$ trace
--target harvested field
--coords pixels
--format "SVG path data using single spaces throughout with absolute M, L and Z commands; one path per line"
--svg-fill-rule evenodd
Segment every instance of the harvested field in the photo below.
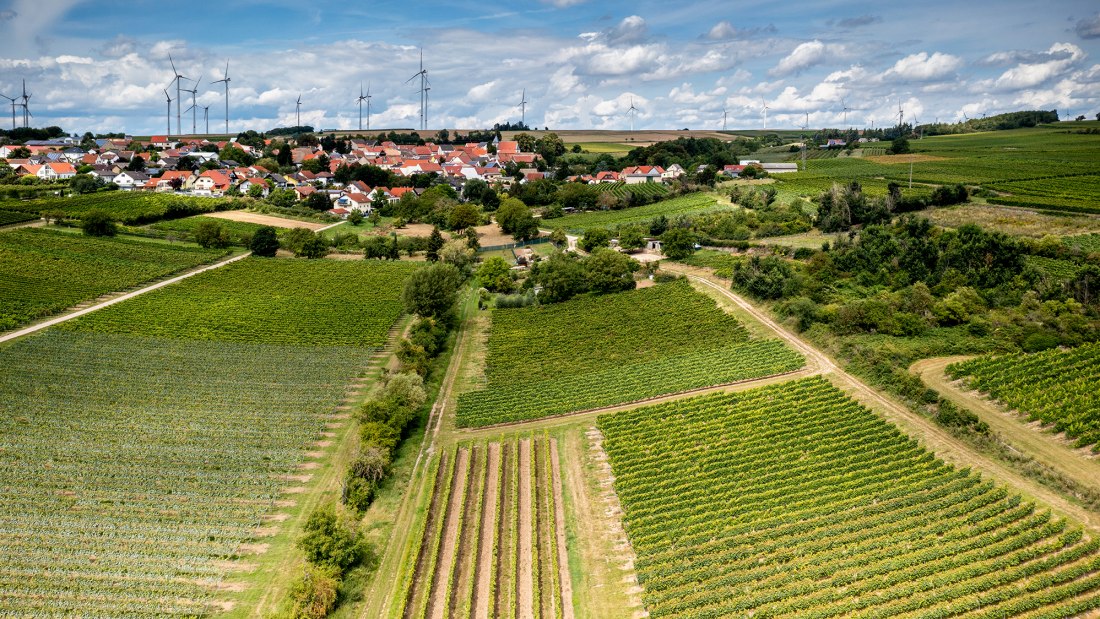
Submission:
M 915 154 L 904 154 L 900 155 L 882 155 L 863 157 L 864 160 L 887 165 L 917 163 L 947 161 L 948 158 L 933 155 Z
M 279 217 L 237 210 L 239 211 L 229 211 L 208 213 L 204 216 L 242 222 L 285 228 L 304 228 L 314 231 L 324 228 L 328 224 L 316 222 L 309 222 L 287 219 Z

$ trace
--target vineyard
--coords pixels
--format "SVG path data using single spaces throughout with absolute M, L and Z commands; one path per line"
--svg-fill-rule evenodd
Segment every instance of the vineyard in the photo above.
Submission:
M 699 193 L 681 196 L 642 206 L 615 210 L 582 212 L 544 221 L 542 226 L 553 228 L 561 227 L 567 230 L 581 232 L 589 228 L 606 227 L 637 223 L 647 223 L 656 216 L 663 215 L 669 218 L 676 216 L 715 210 L 717 203 L 714 197 Z
M 147 223 L 166 218 L 179 217 L 229 208 L 230 202 L 223 199 L 196 197 L 143 192 L 111 191 L 60 198 L 39 199 L 27 201 L 0 201 L 0 209 L 35 214 L 59 213 L 68 218 L 79 219 L 90 212 L 100 210 L 106 212 L 116 221 L 133 225 Z
M 225 342 L 196 343 L 192 341 L 51 330 L 0 350 L 0 501 L 0 617 L 83 616 L 141 617 L 206 615 L 230 562 L 264 541 L 257 531 L 273 508 L 294 497 L 284 492 L 303 472 L 295 469 L 321 434 L 346 385 L 369 359 L 370 349 L 304 348 Z
M 414 263 L 370 261 L 344 262 L 251 258 L 196 276 L 169 288 L 161 289 L 59 326 L 68 330 L 137 334 L 155 337 L 297 345 L 338 346 L 382 346 L 394 321 L 404 312 L 401 296 L 405 278 L 418 267 Z
M 0 210 L 0 226 L 3 226 L 32 221 L 39 219 L 39 218 L 36 214 L 4 210 Z
M 666 196 L 670 191 L 668 187 L 662 183 L 650 183 L 628 184 L 624 182 L 618 182 L 616 183 L 600 183 L 593 186 L 596 191 L 603 193 L 610 193 L 620 198 L 624 197 L 628 194 L 639 196 L 651 197 L 656 196 Z
M 949 366 L 946 371 L 955 379 L 964 379 L 969 387 L 985 393 L 1009 408 L 1017 410 L 1031 420 L 1053 425 L 1054 431 L 1063 432 L 1075 439 L 1077 447 L 1092 446 L 1095 451 L 1100 451 L 1100 395 L 1095 388 L 1100 376 L 1100 344 L 1090 343 L 1071 350 L 1054 349 L 1034 354 L 1012 354 L 983 357 Z
M 264 226 L 254 223 L 202 216 L 189 217 L 162 221 L 149 225 L 145 232 L 154 231 L 158 236 L 165 237 L 172 235 L 181 238 L 190 239 L 200 224 L 210 222 L 220 225 L 228 234 L 234 243 L 240 244 L 243 239 L 250 239 L 255 232 Z
M 436 462 L 434 492 L 405 549 L 403 574 L 399 574 L 395 608 L 406 619 L 454 617 L 483 617 L 553 619 L 572 618 L 572 600 L 565 598 L 570 577 L 566 552 L 561 483 L 556 441 L 548 438 L 526 438 L 501 442 L 470 444 L 446 450 Z
M 559 304 L 494 311 L 488 345 L 485 388 L 459 395 L 456 422 L 461 426 L 480 426 L 531 419 L 640 400 L 660 395 L 787 372 L 802 367 L 804 360 L 777 340 L 751 340 L 741 323 L 717 307 L 712 299 L 694 290 L 684 281 L 619 294 L 576 299 Z
M 1063 244 L 1090 253 L 1100 252 L 1100 234 L 1093 234 L 1081 235 L 1066 237 L 1062 237 Z
M 19 229 L 0 233 L 0 330 L 7 330 L 32 320 L 53 314 L 106 293 L 128 289 L 145 282 L 216 260 L 226 255 L 225 251 L 163 245 L 116 239 L 95 238 L 72 234 L 34 229 Z
M 1043 256 L 1025 256 L 1025 264 L 1035 268 L 1043 275 L 1058 283 L 1065 283 L 1075 278 L 1081 266 L 1073 261 L 1042 257 Z
M 823 379 L 812 378 L 735 394 L 710 395 L 598 418 L 612 467 L 647 611 L 654 617 L 919 617 L 982 616 L 1073 617 L 1100 607 L 1100 542 L 973 473 L 949 466 Z

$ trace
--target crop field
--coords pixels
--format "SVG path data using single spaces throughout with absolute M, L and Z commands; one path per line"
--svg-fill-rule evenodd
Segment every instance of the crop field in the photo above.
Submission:
M 668 187 L 661 183 L 654 183 L 628 184 L 624 182 L 617 183 L 601 183 L 593 186 L 598 192 L 608 192 L 618 197 L 623 197 L 628 193 L 635 195 L 646 196 L 666 196 L 669 192 Z
M 1032 354 L 1023 353 L 987 356 L 952 365 L 947 368 L 949 375 L 956 379 L 964 379 L 969 387 L 987 394 L 1007 407 L 1018 411 L 1030 420 L 1053 425 L 1054 431 L 1063 432 L 1075 440 L 1078 447 L 1092 446 L 1094 450 L 1100 451 L 1100 395 L 1095 388 L 1100 377 L 1100 344 L 1090 343 L 1071 350 L 1054 349 Z
M 227 255 L 226 250 L 208 250 L 195 247 L 181 247 L 117 239 L 96 238 L 36 229 L 18 229 L 0 233 L 0 330 L 7 330 L 35 319 L 50 315 L 109 292 L 125 290 L 139 284 L 206 263 Z
M 948 466 L 891 425 L 819 377 L 733 394 L 712 394 L 598 418 L 611 464 L 645 604 L 651 617 L 814 617 L 1079 616 L 1100 606 L 1100 542 L 973 473 Z
M 1071 236 L 1062 238 L 1062 243 L 1068 246 L 1077 248 L 1083 251 L 1091 253 L 1100 252 L 1100 234 L 1093 233 L 1093 234 Z
M 588 228 L 611 227 L 618 225 L 638 223 L 647 223 L 653 218 L 659 215 L 664 215 L 669 218 L 677 216 L 714 210 L 717 206 L 715 197 L 702 194 L 690 194 L 642 206 L 617 210 L 583 212 L 542 221 L 543 227 L 552 228 L 562 227 L 567 230 L 582 232 Z
M 804 359 L 777 340 L 750 339 L 741 323 L 717 307 L 712 299 L 693 290 L 687 282 L 677 282 L 603 297 L 586 297 L 548 306 L 493 311 L 486 364 L 487 387 L 459 395 L 456 420 L 459 426 L 480 426 L 525 420 L 635 401 L 661 395 L 792 371 L 802 367 Z
M 32 221 L 39 219 L 38 215 L 31 213 L 4 210 L 0 210 L 0 226 L 3 226 Z
M 160 193 L 114 191 L 79 195 L 61 198 L 40 199 L 27 201 L 0 201 L 0 209 L 37 214 L 56 212 L 61 213 L 66 217 L 78 219 L 93 211 L 102 210 L 121 223 L 133 225 L 147 223 L 173 216 L 177 217 L 185 215 L 214 211 L 229 204 L 225 199 L 173 195 Z
M 446 450 L 438 461 L 433 495 L 406 551 L 405 572 L 400 575 L 397 607 L 406 619 L 429 617 L 528 617 L 552 619 L 571 615 L 572 599 L 566 599 L 569 575 L 562 510 L 561 478 L 555 439 L 543 438 L 513 439 L 503 442 L 468 444 Z
M 401 296 L 405 278 L 418 266 L 407 262 L 354 261 L 348 262 L 250 258 L 225 267 L 196 276 L 179 285 L 155 291 L 132 300 L 80 318 L 58 327 L 68 330 L 137 334 L 155 337 L 182 338 L 312 346 L 382 346 L 394 321 L 404 312 Z
M 51 330 L 0 349 L 0 500 L 0 616 L 191 616 L 205 612 L 225 575 L 226 562 L 246 552 L 265 516 L 281 500 L 291 498 L 281 492 L 313 441 L 318 440 L 347 383 L 365 364 L 372 349 L 287 347 L 233 342 L 205 342 Z
M 933 137 L 909 141 L 914 155 L 891 156 L 889 165 L 884 159 L 848 157 L 808 160 L 808 171 L 782 175 L 777 181 L 780 190 L 811 196 L 826 188 L 825 183 L 859 180 L 869 195 L 883 194 L 886 183 L 893 181 L 906 186 L 909 179 L 909 158 L 913 159 L 913 183 L 925 185 L 952 185 L 959 183 L 971 186 L 981 186 L 1007 194 L 989 198 L 990 203 L 1076 212 L 1100 212 L 1100 183 L 1095 162 L 1100 146 L 1100 136 L 1075 134 L 1050 127 Z
M 1044 276 L 1060 283 L 1066 283 L 1075 278 L 1081 266 L 1076 263 L 1069 260 L 1065 260 L 1049 258 L 1038 256 L 1025 256 L 1025 264 L 1034 267 L 1041 272 Z
M 227 232 L 234 243 L 240 243 L 243 238 L 250 238 L 258 230 L 264 226 L 260 224 L 199 215 L 185 218 L 161 221 L 150 225 L 149 229 L 164 234 L 160 236 L 174 235 L 178 238 L 192 238 L 195 231 L 199 225 L 205 222 L 212 222 L 218 224 Z

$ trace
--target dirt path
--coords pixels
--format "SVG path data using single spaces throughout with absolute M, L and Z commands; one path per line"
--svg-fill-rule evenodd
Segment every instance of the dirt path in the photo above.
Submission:
M 468 449 L 459 449 L 456 456 L 457 460 L 451 490 L 451 496 L 447 507 L 441 544 L 434 573 L 431 578 L 431 585 L 427 616 L 436 619 L 443 619 L 448 591 L 449 572 L 456 555 L 459 535 L 459 516 L 464 507 L 464 500 L 468 485 L 471 454 Z
M 519 532 L 518 556 L 519 562 L 517 590 L 517 616 L 521 619 L 533 619 L 534 615 L 532 549 L 532 499 L 531 474 L 532 440 L 524 439 L 519 442 L 519 498 L 518 502 L 519 520 Z
M 480 549 L 479 544 L 481 539 L 485 484 L 487 473 L 487 447 L 483 445 L 471 446 L 471 465 L 462 526 L 459 536 L 454 565 L 451 571 L 453 586 L 450 592 L 446 615 L 451 617 L 456 615 L 469 616 L 468 605 L 475 583 L 474 578 Z
M 472 606 L 473 616 L 479 619 L 488 619 L 490 606 L 491 580 L 490 576 L 494 568 L 495 560 L 493 538 L 498 527 L 499 507 L 499 496 L 501 477 L 501 443 L 491 443 L 488 447 L 487 469 L 488 473 L 483 503 L 483 513 L 480 537 L 481 541 L 475 574 L 474 599 Z
M 552 478 L 552 491 L 554 495 L 555 512 L 553 516 L 554 520 L 555 538 L 553 542 L 557 547 L 558 564 L 555 568 L 559 571 L 560 591 L 555 593 L 560 595 L 558 602 L 563 610 L 562 615 L 563 619 L 574 619 L 572 583 L 568 565 L 568 559 L 565 528 L 564 495 L 561 475 L 560 462 L 557 440 L 552 438 L 550 448 L 550 463 Z
M 971 358 L 958 356 L 927 359 L 913 364 L 909 370 L 922 379 L 925 385 L 935 390 L 954 403 L 976 414 L 1011 445 L 1085 488 L 1100 493 L 1100 459 L 1088 449 L 1077 449 L 1062 435 L 1058 435 L 1043 430 L 1040 424 L 1029 422 L 1025 417 L 1006 410 L 977 392 L 966 389 L 958 382 L 951 379 L 946 373 L 947 365 Z
M 1068 516 L 1089 528 L 1095 533 L 1100 533 L 1100 515 L 1069 501 L 1057 493 L 979 452 L 927 418 L 892 400 L 854 376 L 839 368 L 835 362 L 810 344 L 780 325 L 740 296 L 693 270 L 675 265 L 672 270 L 686 274 L 692 279 L 720 291 L 739 306 L 805 355 L 808 361 L 818 366 L 822 374 L 830 376 L 834 383 L 858 401 L 881 414 L 942 459 L 960 467 L 968 467 L 991 476 L 1029 497 L 1043 502 L 1064 516 Z
M 251 252 L 246 253 L 228 258 L 212 264 L 201 267 L 133 291 L 109 299 L 69 313 L 58 316 L 6 334 L 0 335 L 0 343 L 16 339 L 102 309 L 172 284 L 205 272 L 222 267 L 250 256 Z

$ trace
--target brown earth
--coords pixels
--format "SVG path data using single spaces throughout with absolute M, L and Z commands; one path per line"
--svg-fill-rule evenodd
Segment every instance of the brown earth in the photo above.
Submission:
M 464 506 L 463 500 L 469 480 L 470 454 L 469 450 L 459 449 L 456 456 L 457 458 L 451 490 L 451 495 L 447 508 L 444 524 L 444 531 L 432 581 L 427 616 L 436 619 L 444 618 L 446 601 L 448 574 L 455 556 L 459 534 L 459 514 Z
M 532 520 L 531 451 L 532 446 L 530 438 L 519 442 L 519 547 L 518 551 L 519 555 L 518 609 L 518 619 L 534 619 L 532 547 Z
M 945 161 L 949 158 L 930 155 L 914 154 L 903 154 L 901 155 L 883 155 L 864 157 L 863 159 L 877 163 L 889 165 L 898 164 L 921 163 L 926 162 Z
M 572 582 L 568 566 L 568 559 L 565 527 L 564 496 L 560 465 L 560 459 L 557 440 L 553 439 L 550 447 L 552 483 L 552 489 L 554 496 L 555 512 L 553 516 L 555 537 L 554 542 L 557 546 L 558 565 L 560 588 L 560 598 L 558 602 L 561 606 L 563 619 L 574 619 Z
M 203 216 L 218 218 L 235 221 L 285 228 L 304 228 L 314 231 L 318 230 L 327 226 L 328 224 L 316 222 L 309 222 L 294 220 L 268 215 L 237 210 L 239 211 L 228 211 L 209 213 Z
M 476 571 L 474 575 L 475 585 L 473 602 L 471 607 L 474 617 L 480 619 L 488 619 L 491 587 L 490 575 L 494 567 L 493 542 L 494 533 L 497 529 L 500 514 L 499 503 L 501 484 L 501 443 L 492 443 L 488 445 L 487 475 L 483 504 L 484 513 L 482 517 L 480 537 L 481 542 L 478 554 Z

